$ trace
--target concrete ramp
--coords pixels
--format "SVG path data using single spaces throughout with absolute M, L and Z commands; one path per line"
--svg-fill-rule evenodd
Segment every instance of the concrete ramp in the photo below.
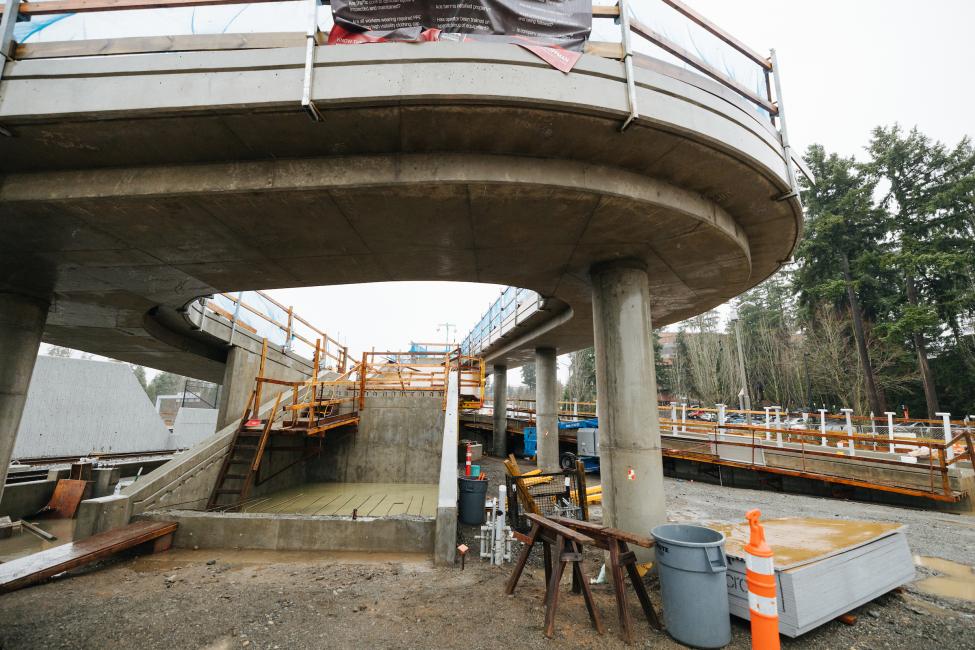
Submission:
M 165 550 L 171 545 L 173 532 L 177 529 L 177 523 L 140 521 L 81 540 L 26 556 L 0 565 L 0 593 L 6 593 L 41 582 L 59 573 L 103 559 L 124 550 L 151 543 L 153 552 Z

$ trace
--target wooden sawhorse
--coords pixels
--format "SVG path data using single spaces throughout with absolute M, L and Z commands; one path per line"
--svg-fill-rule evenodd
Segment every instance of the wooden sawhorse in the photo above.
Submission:
M 506 585 L 505 592 L 508 596 L 513 594 L 535 542 L 542 542 L 544 551 L 546 584 L 546 607 L 544 633 L 549 639 L 554 635 L 555 614 L 559 598 L 559 586 L 567 564 L 572 563 L 573 581 L 572 589 L 574 593 L 582 593 L 592 625 L 600 635 L 604 632 L 582 564 L 582 547 L 587 544 L 592 545 L 596 542 L 586 535 L 575 531 L 551 520 L 530 512 L 525 516 L 532 522 L 531 529 L 525 541 L 525 546 L 517 561 L 513 572 Z
M 613 528 L 578 520 L 553 516 L 552 521 L 592 538 L 594 545 L 609 552 L 609 568 L 614 588 L 619 618 L 625 643 L 633 643 L 632 619 L 626 604 L 624 576 L 622 572 L 625 568 L 646 617 L 651 626 L 658 631 L 662 628 L 636 566 L 637 562 L 635 554 L 627 548 L 629 544 L 651 549 L 655 544 L 653 539 Z

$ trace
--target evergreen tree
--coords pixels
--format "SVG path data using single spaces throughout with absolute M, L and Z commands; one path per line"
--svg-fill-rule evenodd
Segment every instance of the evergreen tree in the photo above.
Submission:
M 886 262 L 897 271 L 903 291 L 890 301 L 884 332 L 889 336 L 907 342 L 915 351 L 929 418 L 940 410 L 938 391 L 929 358 L 953 339 L 955 346 L 960 341 L 964 322 L 970 322 L 975 309 L 975 286 L 973 282 L 975 207 L 975 154 L 968 139 L 964 139 L 953 149 L 930 139 L 915 128 L 906 133 L 897 125 L 875 129 L 868 148 L 871 158 L 868 168 L 875 180 L 883 182 L 887 189 L 880 202 L 888 212 L 887 225 L 893 243 Z
M 523 384 L 533 392 L 536 390 L 536 367 L 534 362 L 524 364 L 521 368 L 521 375 Z
M 795 278 L 800 301 L 810 322 L 815 312 L 815 306 L 824 302 L 846 308 L 850 315 L 860 368 L 864 376 L 870 408 L 877 414 L 886 410 L 885 398 L 879 387 L 867 343 L 867 318 L 875 313 L 876 295 L 883 283 L 880 263 L 886 244 L 885 220 L 872 202 L 877 180 L 861 172 L 854 159 L 826 153 L 821 145 L 811 145 L 804 157 L 816 179 L 815 183 L 804 182 L 803 197 L 807 212 L 805 236 L 796 253 L 798 265 Z

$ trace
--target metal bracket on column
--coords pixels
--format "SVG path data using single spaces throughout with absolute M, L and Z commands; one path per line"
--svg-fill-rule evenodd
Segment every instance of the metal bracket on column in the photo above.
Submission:
M 318 8 L 321 0 L 309 0 L 311 6 L 310 11 L 310 24 L 306 36 L 306 52 L 302 99 L 302 107 L 313 121 L 319 122 L 323 121 L 323 116 L 311 98 L 314 76 L 315 50 L 318 43 L 318 26 L 317 22 Z
M 778 112 L 779 124 L 779 131 L 785 159 L 790 187 L 789 191 L 777 197 L 776 201 L 783 201 L 794 197 L 799 198 L 800 194 L 796 177 L 792 153 L 788 135 L 786 117 L 780 82 L 780 70 L 775 50 L 773 48 L 770 52 Z
M 13 39 L 14 27 L 17 22 L 28 20 L 20 15 L 19 11 L 21 0 L 5 0 L 4 5 L 4 10 L 0 24 L 0 93 L 1 95 L 5 68 L 8 61 L 14 60 L 14 49 L 16 45 Z M 0 136 L 12 137 L 12 132 L 0 123 Z
M 637 100 L 633 62 L 632 37 L 628 4 L 627 0 L 619 0 L 619 23 L 621 27 L 621 39 L 623 47 L 623 62 L 626 79 L 629 115 L 620 128 L 620 132 L 624 132 L 627 128 L 639 115 Z

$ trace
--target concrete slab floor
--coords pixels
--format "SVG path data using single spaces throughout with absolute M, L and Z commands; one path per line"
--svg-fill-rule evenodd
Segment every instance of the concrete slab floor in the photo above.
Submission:
M 243 509 L 244 512 L 337 516 L 351 516 L 354 509 L 360 517 L 381 517 L 399 515 L 411 515 L 429 517 L 436 517 L 438 488 L 435 484 L 363 483 L 324 482 L 320 483 L 309 483 L 277 492 L 255 500 Z

